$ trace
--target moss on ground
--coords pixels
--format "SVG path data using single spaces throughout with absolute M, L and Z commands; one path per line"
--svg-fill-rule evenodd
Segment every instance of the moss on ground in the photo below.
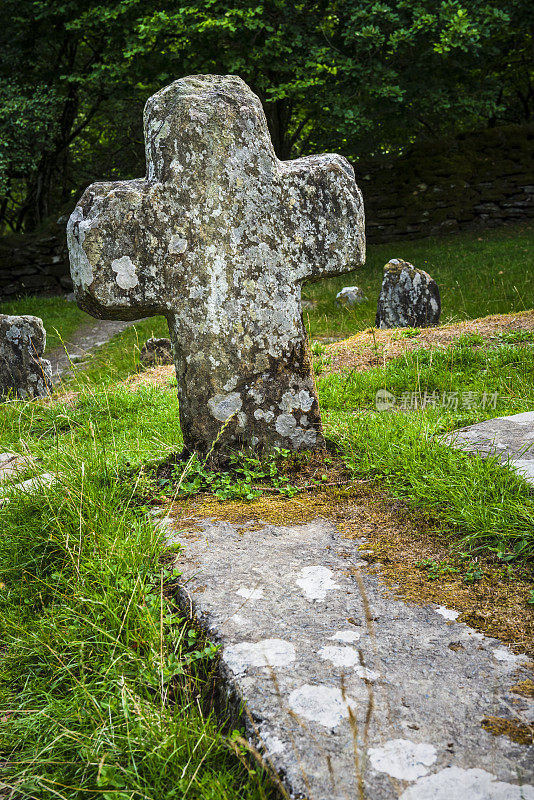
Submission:
M 517 651 L 534 654 L 534 612 L 528 602 L 533 586 L 526 569 L 512 569 L 489 557 L 466 558 L 462 555 L 451 553 L 451 541 L 432 517 L 410 509 L 401 501 L 393 499 L 372 483 L 365 481 L 302 492 L 291 498 L 265 495 L 251 502 L 221 501 L 212 495 L 204 493 L 170 503 L 168 511 L 174 520 L 174 526 L 191 536 L 197 536 L 204 520 L 223 520 L 250 530 L 260 531 L 266 525 L 303 525 L 317 519 L 329 519 L 347 540 L 366 540 L 359 547 L 361 556 L 370 566 L 370 570 L 394 597 L 421 605 L 431 603 L 443 604 L 460 612 L 458 620 L 486 634 L 501 639 Z M 431 580 L 421 562 L 431 562 L 438 565 L 438 579 Z M 467 583 L 470 575 L 481 576 Z

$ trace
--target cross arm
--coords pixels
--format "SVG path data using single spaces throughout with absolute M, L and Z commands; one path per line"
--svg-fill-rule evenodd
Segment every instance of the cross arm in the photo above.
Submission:
M 365 261 L 365 236 L 363 199 L 355 180 L 353 168 L 344 157 L 334 154 L 324 154 L 282 163 L 286 184 L 285 201 L 294 214 L 292 227 L 293 249 L 299 248 L 300 252 L 296 258 L 296 278 L 302 280 L 317 280 L 323 277 L 339 275 L 362 265 Z
M 78 305 L 95 317 L 128 320 L 166 312 L 161 307 L 161 284 L 163 277 L 158 267 L 161 256 L 155 233 L 158 226 L 152 194 L 162 188 L 143 179 L 93 184 L 87 189 L 70 217 L 67 228 L 67 235 L 71 264 L 71 273 Z

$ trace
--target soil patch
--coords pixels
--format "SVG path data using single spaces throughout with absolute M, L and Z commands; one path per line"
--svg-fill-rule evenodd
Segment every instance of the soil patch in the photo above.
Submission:
M 362 371 L 380 366 L 411 351 L 423 348 L 429 349 L 444 348 L 462 336 L 473 334 L 483 337 L 486 343 L 491 343 L 499 334 L 524 331 L 534 331 L 534 310 L 506 315 L 496 315 L 425 329 L 368 329 L 340 342 L 330 344 L 325 348 L 329 363 L 325 360 L 322 375 L 338 372 L 345 369 L 352 369 Z

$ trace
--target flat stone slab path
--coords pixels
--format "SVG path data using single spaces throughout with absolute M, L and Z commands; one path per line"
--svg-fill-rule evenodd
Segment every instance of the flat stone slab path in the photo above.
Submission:
M 498 455 L 503 463 L 509 464 L 530 483 L 534 485 L 534 411 L 509 416 L 496 418 L 477 424 L 460 429 L 447 438 L 450 444 L 471 452 L 479 453 L 481 456 Z
M 357 547 L 361 542 L 344 539 L 332 523 L 319 519 L 305 525 L 252 527 L 208 520 L 189 530 L 173 531 L 171 518 L 165 518 L 170 543 L 184 546 L 175 563 L 182 572 L 180 601 L 221 648 L 220 672 L 227 702 L 234 713 L 245 702 L 243 721 L 249 738 L 264 752 L 291 798 L 318 800 L 534 800 L 532 748 L 489 733 L 480 724 L 490 716 L 526 725 L 534 723 L 534 700 L 512 693 L 512 688 L 530 675 L 527 657 L 517 655 L 497 641 L 454 621 L 458 614 L 443 607 L 411 605 L 393 598 L 374 576 L 366 573 Z

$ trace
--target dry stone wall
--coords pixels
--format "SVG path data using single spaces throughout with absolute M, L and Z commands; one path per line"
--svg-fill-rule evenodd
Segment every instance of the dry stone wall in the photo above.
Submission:
M 446 141 L 421 143 L 403 157 L 353 161 L 357 179 L 364 196 L 368 242 L 372 243 L 404 240 L 444 232 L 477 227 L 488 227 L 534 218 L 534 123 L 526 126 L 512 126 L 496 128 Z M 0 239 L 0 302 L 22 294 L 53 294 L 71 290 L 65 232 L 66 218 L 56 224 L 43 235 L 13 236 Z
M 405 156 L 397 158 L 382 158 L 354 163 L 357 179 L 364 197 L 368 241 L 372 243 L 393 241 L 421 237 L 439 233 L 477 227 L 490 227 L 534 218 L 534 124 L 527 126 L 512 126 L 490 129 L 447 141 L 421 143 Z
M 66 236 L 66 226 L 67 218 L 65 217 L 47 228 L 46 234 L 14 235 L 0 239 L 0 301 L 9 300 L 21 295 L 46 294 L 59 294 L 72 291 L 72 282 L 70 277 Z

